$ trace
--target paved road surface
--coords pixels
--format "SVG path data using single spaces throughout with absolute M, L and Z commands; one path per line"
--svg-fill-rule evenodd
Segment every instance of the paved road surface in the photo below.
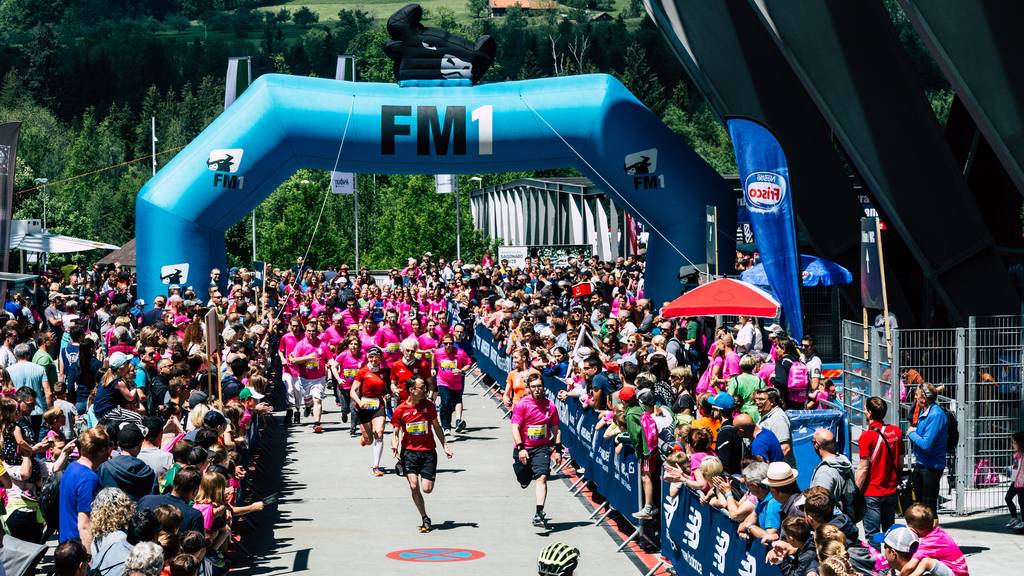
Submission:
M 588 508 L 568 493 L 567 484 L 560 479 L 551 483 L 546 511 L 552 522 L 550 533 L 530 525 L 534 510 L 533 489 L 521 490 L 512 475 L 510 428 L 493 401 L 483 398 L 479 388 L 470 388 L 465 397 L 468 432 L 453 441 L 454 460 L 440 462 L 435 492 L 426 496 L 427 510 L 437 530 L 425 535 L 418 532 L 420 520 L 409 495 L 407 483 L 391 474 L 378 479 L 370 474 L 371 450 L 349 437 L 347 424 L 343 427 L 332 398 L 325 401 L 330 411 L 324 419 L 325 434 L 315 435 L 307 424 L 289 431 L 287 459 L 283 464 L 283 491 L 277 514 L 266 514 L 249 549 L 257 560 L 237 572 L 244 575 L 272 575 L 299 573 L 314 575 L 370 573 L 382 575 L 402 574 L 459 576 L 484 574 L 525 576 L 535 574 L 538 552 L 550 542 L 563 541 L 582 549 L 580 576 L 595 574 L 629 575 L 642 573 L 629 555 L 615 552 L 616 544 L 604 527 L 594 527 L 587 520 Z M 387 558 L 387 553 L 408 548 L 471 548 L 487 555 L 475 561 L 412 564 Z M 388 448 L 383 459 L 387 467 L 394 464 Z

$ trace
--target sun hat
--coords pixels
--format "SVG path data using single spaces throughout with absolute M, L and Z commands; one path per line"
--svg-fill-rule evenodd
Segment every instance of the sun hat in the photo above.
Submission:
M 785 462 L 774 462 L 769 464 L 767 475 L 765 482 L 769 487 L 780 487 L 795 483 L 796 479 L 798 475 L 798 471 Z

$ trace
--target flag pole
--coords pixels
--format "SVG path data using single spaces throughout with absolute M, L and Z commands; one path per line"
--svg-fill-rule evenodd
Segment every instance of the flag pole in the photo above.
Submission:
M 880 219 L 876 219 L 876 236 L 878 249 L 879 263 L 879 272 L 881 279 L 885 336 L 887 356 L 890 363 L 892 362 L 891 337 L 891 329 L 885 275 L 884 258 L 882 244 Z

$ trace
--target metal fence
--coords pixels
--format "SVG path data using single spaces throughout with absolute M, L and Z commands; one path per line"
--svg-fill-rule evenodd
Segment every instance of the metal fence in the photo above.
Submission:
M 1000 508 L 1010 479 L 1009 468 L 1012 464 L 1011 434 L 1024 427 L 1021 393 L 1024 355 L 1024 317 L 1002 317 L 970 318 L 968 327 L 947 329 L 893 329 L 888 347 L 882 330 L 846 320 L 842 325 L 843 382 L 839 390 L 843 404 L 850 415 L 852 452 L 857 455 L 856 443 L 868 423 L 863 403 L 868 396 L 881 396 L 888 404 L 887 424 L 899 424 L 905 433 L 914 412 L 914 390 L 916 383 L 930 383 L 939 388 L 939 403 L 956 416 L 960 438 L 948 461 L 940 495 L 940 510 L 960 515 Z

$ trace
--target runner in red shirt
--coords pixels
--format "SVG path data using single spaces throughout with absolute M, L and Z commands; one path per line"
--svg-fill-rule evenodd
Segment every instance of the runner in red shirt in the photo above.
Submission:
M 367 354 L 367 365 L 357 371 L 350 394 L 351 400 L 357 406 L 356 417 L 362 433 L 360 441 L 361 445 L 372 444 L 373 454 L 371 472 L 379 478 L 385 474 L 380 464 L 383 453 L 383 438 L 385 423 L 385 400 L 386 386 L 384 378 L 385 371 L 381 366 L 382 351 L 377 347 L 372 347 Z
M 405 383 L 413 378 L 423 378 L 428 384 L 428 390 L 427 399 L 433 402 L 436 395 L 436 390 L 431 362 L 425 358 L 417 358 L 417 353 L 419 349 L 418 341 L 412 337 L 408 337 L 400 343 L 401 359 L 393 363 L 390 368 L 390 386 L 391 394 L 398 399 L 399 403 L 404 402 L 408 396 Z
M 422 492 L 428 494 L 432 492 L 436 475 L 437 459 L 435 436 L 439 440 L 446 455 L 450 460 L 453 456 L 453 452 L 445 440 L 433 402 L 427 399 L 428 385 L 424 378 L 412 378 L 406 384 L 408 398 L 396 407 L 391 421 L 393 426 L 392 451 L 397 460 L 396 473 L 405 476 L 408 481 L 413 501 L 423 521 L 419 529 L 422 534 L 431 531 L 431 520 L 426 513 Z

